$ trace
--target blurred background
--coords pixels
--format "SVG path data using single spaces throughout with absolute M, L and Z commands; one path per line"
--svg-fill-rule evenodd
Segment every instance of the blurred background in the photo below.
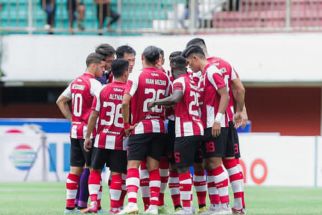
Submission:
M 236 68 L 246 88 L 246 105 L 250 122 L 245 129 L 240 130 L 240 138 L 242 154 L 242 164 L 247 184 L 257 186 L 277 186 L 318 187 L 322 186 L 322 48 L 322 0 L 129 0 L 0 0 L 0 153 L 0 181 L 55 181 L 65 180 L 65 175 L 69 170 L 69 123 L 63 119 L 55 103 L 58 96 L 65 88 L 70 81 L 85 71 L 85 57 L 101 43 L 108 43 L 115 47 L 126 44 L 132 46 L 137 52 L 135 72 L 141 69 L 141 53 L 146 46 L 155 45 L 164 49 L 167 58 L 172 51 L 183 50 L 190 39 L 197 36 L 205 39 L 210 54 L 224 58 Z M 169 68 L 167 60 L 164 67 Z

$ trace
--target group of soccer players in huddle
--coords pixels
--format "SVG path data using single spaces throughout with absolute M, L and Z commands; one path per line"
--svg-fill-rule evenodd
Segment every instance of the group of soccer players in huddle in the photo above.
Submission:
M 204 39 L 194 38 L 187 43 L 185 50 L 172 52 L 169 57 L 170 71 L 163 70 L 164 54 L 163 49 L 153 46 L 146 47 L 142 54 L 142 71 L 132 73 L 135 62 L 136 51 L 128 45 L 120 46 L 115 50 L 110 44 L 102 44 L 86 58 L 87 71 L 72 81 L 57 100 L 57 105 L 65 117 L 71 121 L 71 143 L 70 172 L 67 177 L 66 186 L 66 205 L 65 214 L 84 213 L 100 213 L 102 192 L 101 172 L 105 165 L 111 171 L 109 180 L 110 214 L 138 214 L 139 210 L 137 202 L 138 191 L 140 188 L 146 214 L 194 214 L 195 210 L 192 206 L 192 186 L 194 186 L 199 206 L 198 214 L 245 214 L 243 174 L 239 163 L 240 152 L 236 128 L 244 124 L 247 118 L 244 102 L 245 90 L 234 68 L 227 62 L 217 57 L 209 57 Z M 175 212 L 168 212 L 164 204 L 164 194 L 167 186 L 169 188 Z M 229 181 L 234 195 L 234 202 L 231 208 L 229 204 Z M 211 205 L 206 207 L 207 191 Z M 124 207 L 124 200 L 127 195 L 128 203 Z M 193 165 L 193 178 L 190 170 Z M 90 204 L 86 203 L 90 197 Z

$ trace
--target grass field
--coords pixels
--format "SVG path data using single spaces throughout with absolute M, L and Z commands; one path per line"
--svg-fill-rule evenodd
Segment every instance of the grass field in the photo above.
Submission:
M 63 183 L 0 183 L 0 215 L 56 215 L 63 214 L 64 206 L 65 191 Z M 246 187 L 246 194 L 247 214 L 318 214 L 322 214 L 322 189 L 306 188 L 263 187 Z M 104 187 L 103 208 L 108 209 L 108 197 L 106 187 Z M 167 204 L 169 207 L 169 211 L 173 211 L 172 209 L 170 196 L 167 194 L 166 199 Z

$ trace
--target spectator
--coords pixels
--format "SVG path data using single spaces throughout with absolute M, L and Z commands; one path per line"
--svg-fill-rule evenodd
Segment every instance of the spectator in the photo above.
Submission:
M 71 33 L 73 33 L 73 26 L 76 19 L 77 19 L 78 24 L 78 28 L 80 31 L 84 31 L 85 28 L 83 23 L 85 14 L 85 7 L 84 3 L 80 0 L 67 0 L 67 8 L 69 16 L 69 28 Z M 76 14 L 77 13 L 79 14 Z
M 106 17 L 110 17 L 110 19 L 107 24 L 107 28 L 110 32 L 111 28 L 111 25 L 115 23 L 120 17 L 120 14 L 112 10 L 111 5 L 111 0 L 95 0 L 95 1 L 97 5 L 97 18 L 99 23 L 99 27 L 100 33 L 98 34 L 102 34 L 101 31 L 102 31 L 105 20 Z
M 45 28 L 51 35 L 53 32 L 53 28 L 55 24 L 55 20 L 56 6 L 56 0 L 40 0 L 40 3 L 42 8 L 45 12 L 47 16 Z

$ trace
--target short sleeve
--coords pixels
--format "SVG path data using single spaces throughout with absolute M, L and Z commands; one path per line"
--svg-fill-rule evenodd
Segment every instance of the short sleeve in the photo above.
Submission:
M 225 82 L 222 76 L 220 71 L 219 70 L 216 66 L 212 65 L 207 70 L 207 77 L 210 82 L 216 89 L 217 90 L 226 87 Z
M 178 91 L 182 91 L 184 94 L 185 88 L 185 79 L 183 77 L 179 77 L 181 78 L 176 79 L 173 84 L 173 91 L 178 90 Z
M 232 67 L 231 81 L 232 80 L 234 80 L 239 78 L 239 76 L 236 70 L 234 70 L 236 69 Z
M 135 76 L 134 75 L 130 76 L 128 81 L 127 82 L 126 87 L 124 93 L 125 94 L 130 94 L 128 95 L 133 96 L 137 90 L 138 87 L 139 75 Z
M 92 96 L 96 96 L 98 97 L 100 92 L 102 88 L 102 86 L 100 82 L 95 79 L 90 79 L 91 89 L 90 88 L 90 93 Z
M 71 84 L 69 84 L 69 86 L 63 91 L 62 96 L 63 96 L 70 99 L 72 98 L 71 88 Z

